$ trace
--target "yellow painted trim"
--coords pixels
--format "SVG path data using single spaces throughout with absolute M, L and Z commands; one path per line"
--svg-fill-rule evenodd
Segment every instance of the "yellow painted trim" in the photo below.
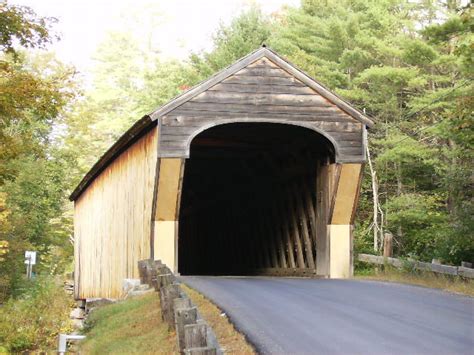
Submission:
M 153 251 L 155 260 L 160 260 L 172 270 L 176 272 L 176 261 L 177 219 L 180 190 L 182 175 L 183 159 L 175 158 L 161 158 L 160 161 L 157 198 L 154 231 Z
M 154 238 L 155 236 L 154 245 L 154 254 L 155 260 L 161 260 L 165 264 L 171 269 L 174 270 L 175 266 L 175 233 L 176 221 L 155 221 Z
M 337 187 L 333 211 L 330 221 L 331 224 L 336 225 L 348 225 L 352 223 L 352 218 L 359 191 L 360 174 L 362 173 L 362 164 L 342 164 L 340 168 L 341 169 Z
M 330 240 L 330 278 L 351 278 L 353 273 L 352 260 L 352 246 L 351 225 L 328 225 Z
M 161 158 L 160 161 L 159 177 L 155 220 L 160 221 L 172 221 L 176 220 L 177 208 L 180 183 L 182 162 L 182 159 L 174 158 Z

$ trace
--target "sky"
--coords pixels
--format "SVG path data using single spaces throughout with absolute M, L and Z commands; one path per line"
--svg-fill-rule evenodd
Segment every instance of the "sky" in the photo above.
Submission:
M 62 39 L 50 47 L 62 61 L 73 64 L 81 72 L 87 76 L 93 65 L 93 57 L 95 50 L 107 33 L 111 31 L 130 30 L 138 36 L 146 36 L 150 34 L 149 28 L 153 28 L 153 48 L 160 51 L 163 57 L 183 59 L 192 51 L 209 50 L 212 46 L 212 35 L 217 29 L 220 23 L 229 23 L 233 17 L 248 7 L 251 2 L 257 3 L 265 13 L 272 13 L 278 11 L 283 5 L 298 6 L 299 0 L 156 0 L 13 0 L 9 3 L 29 6 L 39 15 L 43 16 L 54 17 L 58 19 L 55 29 Z

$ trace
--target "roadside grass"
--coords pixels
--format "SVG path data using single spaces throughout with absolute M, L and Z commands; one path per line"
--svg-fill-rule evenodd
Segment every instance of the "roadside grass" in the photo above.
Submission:
M 79 352 L 86 354 L 125 354 L 134 353 L 149 354 L 164 353 L 168 354 L 177 353 L 176 336 L 174 331 L 169 331 L 167 324 L 162 322 L 159 296 L 155 292 L 141 296 L 136 297 L 113 304 L 100 307 L 93 311 L 87 320 L 84 332 L 87 338 L 79 344 Z
M 377 267 L 369 266 L 371 267 L 356 268 L 355 274 L 355 278 L 359 279 L 392 282 L 415 285 L 439 289 L 450 292 L 463 295 L 474 296 L 474 281 L 469 279 L 464 279 L 460 277 L 433 273 L 416 270 L 406 270 L 394 268 L 390 266 L 383 266 Z
M 202 316 L 205 320 L 213 329 L 220 345 L 225 353 L 242 354 L 256 354 L 255 349 L 248 343 L 243 335 L 235 329 L 235 328 L 229 321 L 227 317 L 222 316 L 222 311 L 204 296 L 198 292 L 184 284 L 181 284 L 182 288 L 197 307 Z

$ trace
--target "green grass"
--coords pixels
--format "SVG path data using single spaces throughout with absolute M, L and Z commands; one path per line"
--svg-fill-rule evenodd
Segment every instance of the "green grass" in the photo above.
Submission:
M 392 282 L 415 285 L 439 289 L 450 292 L 460 294 L 471 296 L 474 296 L 474 280 L 468 279 L 464 279 L 460 277 L 440 274 L 416 270 L 402 270 L 387 266 L 374 267 L 372 266 L 364 266 L 366 267 L 356 268 L 355 277 L 359 279 Z
M 85 331 L 86 339 L 81 343 L 79 351 L 85 354 L 97 354 L 162 353 L 177 353 L 176 346 L 176 340 L 174 332 L 168 330 L 168 326 L 162 322 L 158 293 L 152 293 L 146 295 L 130 299 L 114 304 L 103 306 L 93 311 L 87 321 Z

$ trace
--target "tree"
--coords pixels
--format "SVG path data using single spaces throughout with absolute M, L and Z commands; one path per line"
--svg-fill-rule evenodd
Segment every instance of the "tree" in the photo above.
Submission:
M 71 254 L 71 248 L 66 245 L 71 231 L 71 225 L 64 216 L 69 166 L 73 164 L 69 156 L 64 154 L 58 144 L 54 131 L 62 126 L 62 112 L 75 94 L 73 79 L 74 70 L 61 64 L 50 54 L 40 53 L 34 54 L 24 48 L 42 48 L 55 38 L 50 32 L 51 19 L 38 17 L 30 8 L 11 5 L 2 1 L 0 16 L 1 49 L 0 58 L 0 111 L 0 219 L 2 223 L 0 230 L 0 240 L 8 243 L 8 250 L 0 264 L 0 300 L 16 290 L 23 268 L 23 253 L 28 247 L 41 252 L 42 268 L 51 272 L 58 269 L 58 260 L 50 257 L 48 262 L 48 255 L 58 254 L 57 249 L 52 252 L 55 247 L 64 250 L 61 270 Z
M 371 155 L 374 161 L 381 206 L 375 209 L 378 218 L 383 216 L 382 228 L 377 235 L 377 244 L 382 245 L 380 240 L 386 230 L 394 234 L 397 255 L 409 255 L 427 260 L 437 256 L 450 263 L 474 259 L 474 245 L 472 235 L 472 183 L 469 177 L 472 160 L 472 57 L 472 12 L 470 8 L 462 9 L 457 1 L 442 3 L 421 2 L 416 3 L 399 0 L 384 0 L 375 2 L 353 1 L 303 0 L 300 8 L 291 9 L 270 21 L 264 17 L 243 15 L 235 19 L 230 26 L 221 28 L 214 42 L 215 47 L 211 52 L 192 57 L 192 62 L 199 74 L 208 75 L 225 66 L 244 54 L 241 49 L 255 48 L 257 42 L 263 41 L 314 77 L 375 119 L 376 125 L 369 135 Z M 368 231 L 373 228 L 372 187 L 366 180 L 363 186 L 357 224 L 361 224 L 356 245 L 366 248 L 370 242 Z

